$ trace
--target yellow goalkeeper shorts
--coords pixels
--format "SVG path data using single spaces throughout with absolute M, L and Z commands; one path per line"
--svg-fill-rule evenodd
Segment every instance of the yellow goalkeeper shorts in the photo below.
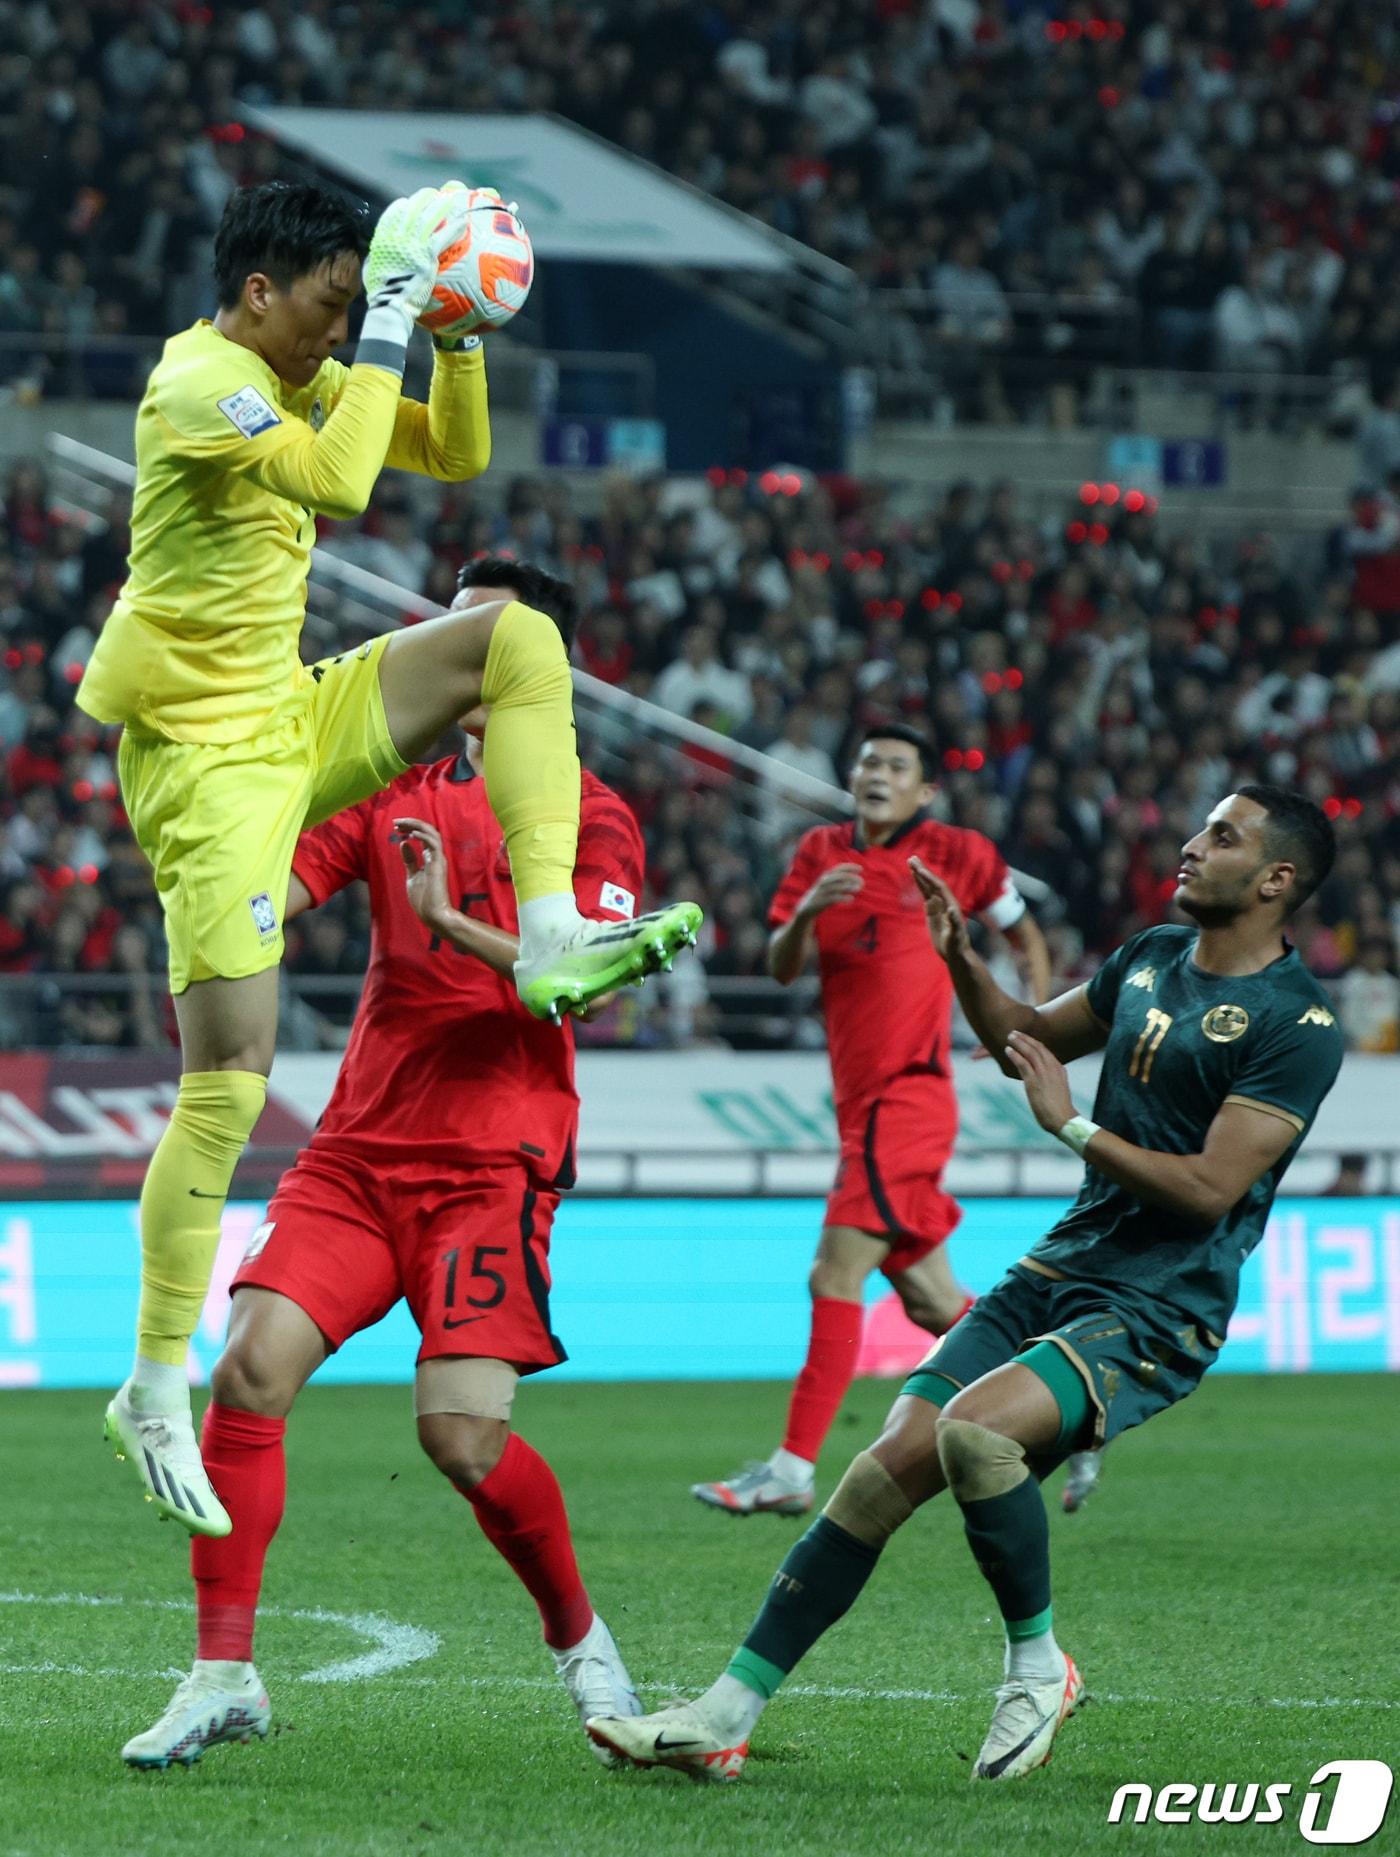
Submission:
M 300 832 L 390 784 L 407 766 L 390 739 L 379 682 L 379 662 L 389 634 L 311 668 L 268 727 L 246 740 L 228 744 L 182 743 L 127 725 L 120 743 L 118 763 L 123 799 L 136 839 L 152 864 L 166 925 L 171 991 L 180 994 L 193 980 L 245 977 L 279 964 L 284 950 L 283 920 L 293 855 Z

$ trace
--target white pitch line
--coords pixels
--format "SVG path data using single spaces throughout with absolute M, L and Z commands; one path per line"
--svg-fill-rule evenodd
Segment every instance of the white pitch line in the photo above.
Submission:
M 266 1607 L 260 1616 L 343 1626 L 374 1642 L 375 1648 L 353 1658 L 319 1667 L 296 1680 L 324 1684 L 380 1679 L 434 1656 L 442 1644 L 437 1633 L 370 1613 L 347 1614 L 323 1609 Z M 1341 1697 L 1171 1697 L 1090 1690 L 1090 1701 L 1114 1705 L 1186 1708 L 1199 1705 L 1236 1708 L 1396 1710 L 1400 1699 Z M 985 1701 L 986 1692 L 923 1688 L 882 1688 L 847 1685 L 788 1684 L 782 1689 L 783 1696 L 832 1701 L 954 1703 Z M 456 1674 L 443 1677 L 424 1675 L 397 1677 L 396 1686 L 553 1691 L 559 1686 L 557 1678 L 523 1675 L 468 1676 Z M 41 1595 L 0 1591 L 0 1603 L 108 1607 L 135 1606 L 189 1613 L 189 1602 L 78 1594 Z M 186 1672 L 170 1669 L 149 1673 L 118 1667 L 93 1668 L 47 1662 L 29 1665 L 0 1664 L 0 1674 L 41 1674 L 141 1678 L 150 1674 L 178 1678 Z M 693 1685 L 656 1682 L 637 1685 L 649 1693 L 672 1696 Z
M 430 1630 L 396 1621 L 378 1613 L 345 1613 L 319 1608 L 289 1608 L 272 1606 L 261 1609 L 261 1616 L 345 1627 L 373 1645 L 358 1656 L 323 1665 L 301 1675 L 298 1681 L 321 1684 L 346 1683 L 375 1679 L 431 1657 L 441 1648 L 440 1636 Z M 140 1607 L 189 1613 L 194 1609 L 190 1602 L 100 1595 L 74 1594 L 39 1595 L 12 1591 L 0 1593 L 0 1604 L 82 1607 Z M 8 1674 L 64 1673 L 138 1676 L 139 1672 L 110 1670 L 88 1671 L 78 1666 L 43 1664 L 34 1666 L 0 1666 Z
M 1205 1697 L 1178 1698 L 1148 1695 L 1129 1695 L 1089 1690 L 1090 1702 L 1120 1705 L 1188 1708 L 1197 1705 L 1244 1708 L 1264 1707 L 1284 1709 L 1400 1709 L 1400 1700 L 1356 1698 L 1269 1698 Z M 833 1701 L 955 1703 L 986 1702 L 988 1690 L 957 1691 L 922 1688 L 883 1688 L 790 1684 L 782 1687 L 781 1696 Z M 558 1680 L 542 1676 L 509 1675 L 472 1677 L 457 1675 L 444 1678 L 421 1675 L 397 1678 L 395 1687 L 451 1686 L 472 1689 L 505 1688 L 542 1691 L 556 1689 Z M 671 1697 L 697 1685 L 652 1682 L 636 1684 L 637 1690 Z

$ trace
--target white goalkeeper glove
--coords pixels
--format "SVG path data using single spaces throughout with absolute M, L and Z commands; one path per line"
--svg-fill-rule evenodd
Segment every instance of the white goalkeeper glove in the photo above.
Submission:
M 425 187 L 411 196 L 393 201 L 380 216 L 364 266 L 363 281 L 369 299 L 355 359 L 402 374 L 414 322 L 430 303 L 442 251 L 466 232 L 466 193 Z

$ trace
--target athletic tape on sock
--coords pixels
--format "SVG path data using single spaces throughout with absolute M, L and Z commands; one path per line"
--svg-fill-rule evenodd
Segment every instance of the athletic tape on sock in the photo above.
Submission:
M 913 1513 L 912 1506 L 899 1486 L 875 1456 L 869 1450 L 861 1452 L 853 1461 L 822 1511 L 831 1521 L 851 1535 L 873 1547 L 880 1548 Z
M 960 1503 L 985 1500 L 1006 1494 L 1029 1476 L 1024 1447 L 1017 1441 L 969 1421 L 941 1418 L 938 1427 L 938 1449 L 940 1462 L 953 1495 Z

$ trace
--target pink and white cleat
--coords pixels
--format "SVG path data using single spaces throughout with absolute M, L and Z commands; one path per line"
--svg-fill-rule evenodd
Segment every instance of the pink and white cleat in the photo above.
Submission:
M 638 1767 L 669 1767 L 704 1782 L 730 1782 L 741 1776 L 750 1744 L 728 1745 L 716 1734 L 694 1704 L 683 1704 L 651 1714 L 625 1718 L 595 1717 L 585 1722 L 586 1731 L 594 1743 Z
M 693 1485 L 690 1492 L 701 1502 L 736 1516 L 764 1513 L 798 1517 L 811 1511 L 814 1501 L 812 1481 L 798 1482 L 782 1476 L 769 1461 L 753 1462 L 726 1480 Z

